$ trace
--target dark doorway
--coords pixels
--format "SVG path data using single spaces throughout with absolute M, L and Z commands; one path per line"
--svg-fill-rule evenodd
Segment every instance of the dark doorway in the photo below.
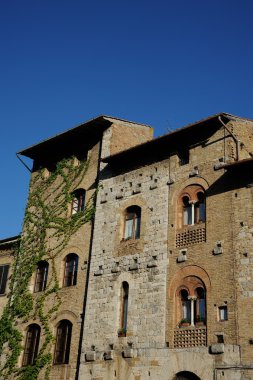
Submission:
M 191 372 L 186 371 L 182 371 L 177 374 L 176 375 L 173 380 L 201 380 L 198 376 Z

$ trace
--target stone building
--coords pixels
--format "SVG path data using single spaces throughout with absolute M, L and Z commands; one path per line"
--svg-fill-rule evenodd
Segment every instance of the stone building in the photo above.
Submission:
M 227 114 L 221 113 L 152 140 L 152 129 L 143 125 L 104 116 L 99 117 L 18 153 L 34 159 L 32 179 L 40 169 L 48 177 L 59 160 L 75 156 L 76 164 L 88 158 L 89 165 L 85 175 L 77 189 L 73 189 L 73 198 L 66 211 L 66 219 L 83 210 L 97 187 L 95 220 L 85 224 L 69 238 L 68 243 L 56 259 L 60 288 L 61 306 L 50 320 L 56 339 L 52 352 L 54 360 L 50 379 L 109 380 L 253 380 L 253 336 L 251 328 L 251 315 L 253 311 L 253 204 L 253 179 L 251 174 L 253 166 L 253 121 Z M 24 351 L 20 357 L 19 366 L 32 365 L 43 339 L 38 321 L 31 320 L 20 325 L 24 338 Z M 35 296 L 45 290 L 53 270 L 44 262 L 40 262 L 31 279 L 30 290 Z M 54 205 L 57 194 L 49 191 L 47 205 Z M 2 259 L 1 253 L 6 246 L 5 241 L 0 241 L 0 264 L 12 263 Z M 48 245 L 54 244 L 54 237 L 48 235 Z M 54 299 L 48 300 L 49 309 Z
M 253 261 L 252 244 L 253 222 L 252 205 L 253 121 L 222 113 L 190 125 L 158 138 L 104 158 L 102 164 L 100 178 L 103 188 L 98 194 L 83 338 L 80 372 L 80 379 L 174 380 L 179 379 L 226 380 L 253 379 L 253 359 L 251 319 L 253 308 Z
M 66 210 L 64 209 L 60 217 L 70 220 L 83 211 L 96 192 L 98 185 L 100 160 L 102 156 L 114 154 L 126 147 L 130 147 L 148 140 L 152 137 L 153 132 L 151 128 L 143 125 L 104 116 L 100 116 L 65 132 L 19 152 L 19 155 L 28 157 L 33 160 L 30 189 L 30 196 L 34 190 L 34 180 L 40 171 L 45 178 L 49 178 L 56 169 L 57 163 L 64 159 L 69 160 L 74 167 L 78 167 L 82 162 L 88 162 L 87 170 L 82 178 L 78 182 L 78 189 L 73 183 L 71 190 L 73 197 Z M 54 294 L 48 296 L 46 306 L 49 311 L 53 307 L 60 297 L 61 303 L 57 311 L 53 313 L 50 319 L 50 325 L 56 340 L 52 352 L 54 364 L 50 373 L 50 380 L 74 379 L 78 369 L 80 340 L 86 299 L 87 277 L 88 264 L 91 251 L 91 239 L 93 232 L 93 224 L 91 220 L 76 230 L 54 259 L 54 263 L 45 259 L 40 260 L 30 282 L 30 290 L 36 300 L 47 288 L 52 278 L 56 274 L 60 288 L 56 298 Z M 24 353 L 19 358 L 18 366 L 23 367 L 33 364 L 41 346 L 45 340 L 45 333 L 39 319 L 33 318 L 24 323 L 20 323 L 19 328 L 23 334 Z M 47 206 L 51 209 L 55 206 L 61 191 L 66 191 L 61 186 L 62 178 L 56 178 L 56 184 L 49 186 L 44 198 Z M 59 244 L 60 237 L 47 231 L 47 245 L 48 251 Z M 23 235 L 27 234 L 27 226 L 25 220 Z M 41 210 L 37 210 L 35 204 L 35 213 L 41 214 Z M 42 370 L 40 378 L 44 379 L 45 374 Z M 124 132 L 124 138 L 120 137 L 122 128 Z
M 7 295 L 9 292 L 10 276 L 11 276 L 13 260 L 14 258 L 15 248 L 19 241 L 20 237 L 21 236 L 16 236 L 0 240 L 0 313 L 1 313 L 5 306 L 7 302 Z

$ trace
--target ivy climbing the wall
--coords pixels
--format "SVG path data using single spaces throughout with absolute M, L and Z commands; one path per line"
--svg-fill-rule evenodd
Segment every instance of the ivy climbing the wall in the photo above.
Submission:
M 67 245 L 70 239 L 80 228 L 84 224 L 90 221 L 94 215 L 94 201 L 95 193 L 86 204 L 85 209 L 70 216 L 69 210 L 73 197 L 73 191 L 81 185 L 88 167 L 88 162 L 81 162 L 77 165 L 77 160 L 72 157 L 58 162 L 56 170 L 48 176 L 45 175 L 45 169 L 38 170 L 32 174 L 30 189 L 24 220 L 22 237 L 16 247 L 15 252 L 8 301 L 0 320 L 0 353 L 1 357 L 0 378 L 6 380 L 12 378 L 23 380 L 36 380 L 43 369 L 44 379 L 48 379 L 53 360 L 52 349 L 54 338 L 50 323 L 51 318 L 55 315 L 61 304 L 61 298 L 59 292 L 59 285 L 58 272 L 56 266 L 56 259 Z M 34 363 L 23 368 L 18 365 L 24 338 L 18 327 L 31 320 L 35 320 L 39 322 L 44 339 Z M 46 260 L 52 270 L 45 291 L 33 295 L 30 289 L 32 277 L 37 267 L 37 263 L 42 260 Z

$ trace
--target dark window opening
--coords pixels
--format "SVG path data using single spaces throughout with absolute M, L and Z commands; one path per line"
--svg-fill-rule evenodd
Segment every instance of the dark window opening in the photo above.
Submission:
M 34 292 L 40 292 L 45 290 L 47 282 L 48 272 L 48 263 L 45 261 L 40 261 L 37 267 L 35 281 Z
M 195 323 L 197 322 L 201 322 L 205 323 L 206 319 L 206 301 L 205 290 L 201 287 L 199 287 L 195 290 L 196 294 L 197 298 L 196 298 L 194 314 L 195 318 Z
M 56 341 L 54 357 L 54 364 L 68 364 L 69 362 L 70 347 L 71 343 L 72 328 L 72 324 L 70 321 L 66 320 L 62 320 L 58 325 L 56 335 Z
M 127 325 L 128 307 L 128 301 L 129 289 L 129 285 L 128 283 L 124 281 L 122 284 L 121 295 L 121 315 L 120 326 L 119 335 L 122 336 L 126 336 L 127 329 Z
M 63 282 L 63 287 L 66 287 L 76 285 L 77 281 L 78 261 L 78 257 L 76 254 L 72 253 L 70 254 L 68 254 L 65 259 L 64 275 Z
M 26 339 L 24 351 L 22 366 L 26 366 L 31 365 L 33 364 L 38 354 L 39 343 L 40 337 L 41 327 L 36 324 L 31 324 L 28 328 L 26 336 Z
M 181 166 L 185 165 L 189 163 L 189 149 L 185 148 L 185 149 L 178 151 L 179 163 L 180 167 Z
M 7 281 L 8 277 L 9 265 L 1 265 L 0 268 L 0 294 L 5 294 Z
M 222 334 L 217 334 L 217 343 L 224 343 L 224 335 Z

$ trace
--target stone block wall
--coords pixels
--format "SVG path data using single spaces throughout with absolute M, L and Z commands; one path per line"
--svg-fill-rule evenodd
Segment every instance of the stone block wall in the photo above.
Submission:
M 50 321 L 50 325 L 54 335 L 56 335 L 57 325 L 61 320 L 66 319 L 72 323 L 72 332 L 69 364 L 53 365 L 50 375 L 50 379 L 55 380 L 66 379 L 74 379 L 76 375 L 78 356 L 78 351 L 80 347 L 80 340 L 81 328 L 83 320 L 87 275 L 89 264 L 90 248 L 93 224 L 92 220 L 85 224 L 74 234 L 70 238 L 67 244 L 62 251 L 55 259 L 55 264 L 60 286 L 59 295 L 61 302 L 59 309 L 53 315 Z M 101 155 L 109 155 L 131 146 L 146 141 L 152 137 L 152 129 L 143 125 L 112 118 L 100 117 L 98 119 L 99 123 L 105 123 L 106 127 L 98 132 L 96 132 L 96 125 L 94 125 L 94 132 L 91 133 L 91 141 L 81 141 L 77 139 L 74 153 L 78 158 L 87 156 L 88 164 L 88 168 L 84 177 L 78 187 L 86 190 L 85 199 L 86 204 L 92 198 L 98 187 L 98 171 Z M 63 287 L 63 282 L 65 259 L 69 253 L 74 253 L 78 255 L 78 264 L 77 283 L 73 286 Z M 56 158 L 54 159 L 51 151 L 51 162 L 49 157 L 41 159 L 40 155 L 35 159 L 32 177 L 36 176 L 37 169 L 44 165 L 44 176 L 50 176 L 50 172 L 55 166 L 59 157 L 67 158 L 64 151 L 55 151 Z M 49 207 L 53 204 L 57 195 L 57 190 L 54 191 L 60 183 L 61 179 L 59 177 L 53 189 L 49 187 L 46 201 Z M 23 334 L 25 343 L 26 331 L 30 323 L 41 323 L 34 319 L 18 325 Z M 46 306 L 46 310 L 50 310 L 57 301 L 54 295 L 47 297 Z M 52 236 L 48 231 L 47 244 L 49 248 L 57 244 L 57 238 Z M 63 211 L 62 217 L 71 218 L 71 204 L 69 204 L 68 209 Z M 30 280 L 30 290 L 33 294 L 35 280 L 35 273 Z M 48 278 L 48 283 L 52 275 L 52 267 L 49 265 Z M 40 348 L 45 338 L 43 333 L 40 340 Z M 22 366 L 22 354 L 17 365 Z M 42 371 L 39 378 L 44 379 L 45 373 Z M 91 148 L 87 151 L 83 151 L 87 146 Z M 41 294 L 34 293 L 35 298 Z M 125 135 L 125 140 L 121 138 L 122 134 Z M 66 150 L 68 150 L 68 144 L 66 141 Z M 52 347 L 52 353 L 54 356 L 54 347 Z M 24 234 L 26 230 L 26 226 L 24 226 Z M 76 158 L 76 163 L 78 166 L 78 161 Z M 29 191 L 33 191 L 32 186 Z
M 253 379 L 253 373 L 251 368 L 246 369 L 248 351 L 244 353 L 248 332 L 247 328 L 240 330 L 238 313 L 237 274 L 241 276 L 241 288 L 245 277 L 243 266 L 247 267 L 251 257 L 244 257 L 238 269 L 236 241 L 234 228 L 238 215 L 233 214 L 235 191 L 234 181 L 224 169 L 217 170 L 224 157 L 230 162 L 235 159 L 235 141 L 222 126 L 210 134 L 209 138 L 190 147 L 189 163 L 181 165 L 175 148 L 166 158 L 151 164 L 140 165 L 136 162 L 133 169 L 113 171 L 113 166 L 109 166 L 109 170 L 105 169 L 105 178 L 101 178 L 102 188 L 98 195 L 85 325 L 83 339 L 80 379 L 164 379 L 173 379 L 177 372 L 186 370 L 194 373 L 202 379 L 242 379 L 245 370 L 249 379 Z M 206 334 L 206 347 L 197 347 L 173 348 L 175 328 L 179 332 L 176 308 L 176 291 L 182 280 L 192 276 L 199 279 L 203 282 L 206 292 Z M 202 226 L 205 234 L 197 239 L 193 227 L 186 227 L 190 235 L 181 245 L 177 241 L 177 236 L 182 230 L 178 222 L 179 207 L 178 199 L 183 189 L 191 185 L 197 185 L 202 187 L 206 193 L 206 221 Z M 133 204 L 142 208 L 140 239 L 124 241 L 124 210 Z M 120 325 L 120 289 L 123 281 L 129 282 L 129 297 L 127 331 L 126 337 L 118 337 L 117 331 Z M 236 129 L 242 140 L 247 135 L 244 126 L 230 123 L 228 127 Z M 247 269 L 250 273 L 248 285 L 240 290 L 244 297 L 251 298 L 251 270 Z M 227 307 L 228 319 L 221 322 L 219 315 L 219 307 Z M 246 158 L 251 157 L 243 144 L 239 145 L 241 157 Z M 247 226 L 241 239 L 253 231 Z M 113 351 L 113 356 L 108 360 L 107 350 Z M 87 360 L 86 354 L 90 355 L 93 351 L 93 360 Z M 238 186 L 238 196 L 245 190 Z M 248 189 L 243 198 L 251 197 Z M 241 351 L 244 362 L 241 362 Z

